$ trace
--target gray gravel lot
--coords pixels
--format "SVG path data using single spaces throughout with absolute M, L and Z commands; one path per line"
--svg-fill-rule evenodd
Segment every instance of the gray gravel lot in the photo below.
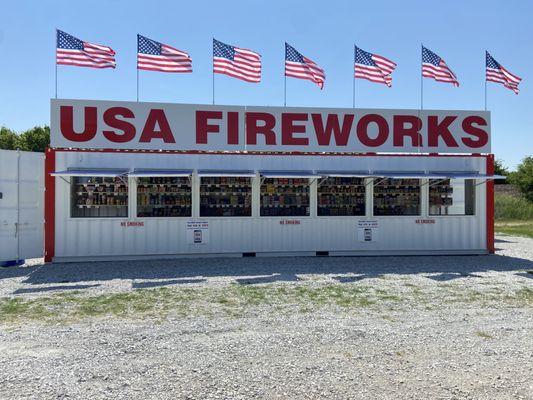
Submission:
M 149 399 L 432 399 L 533 399 L 533 239 L 499 236 L 497 255 L 485 256 L 208 259 L 42 265 L 42 260 L 32 260 L 23 267 L 0 269 L 0 301 L 25 303 L 60 299 L 70 295 L 82 299 L 156 292 L 164 296 L 196 292 L 186 311 L 172 308 L 159 316 L 152 313 L 107 314 L 73 319 L 5 319 L 0 325 L 0 399 L 14 399 Z M 252 297 L 266 293 L 272 298 L 253 297 L 258 302 L 235 303 L 232 296 L 242 288 Z M 332 301 L 313 295 L 345 296 Z M 277 297 L 277 290 L 286 291 L 291 294 Z M 352 295 L 363 296 L 355 303 Z M 225 292 L 233 295 L 220 299 Z

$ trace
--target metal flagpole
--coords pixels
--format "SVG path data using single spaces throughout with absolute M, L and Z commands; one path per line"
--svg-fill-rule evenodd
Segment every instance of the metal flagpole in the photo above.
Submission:
M 55 98 L 57 99 L 58 88 L 58 84 L 57 80 L 58 74 L 57 75 L 58 70 L 57 63 L 57 44 L 58 30 L 56 27 L 56 36 L 55 40 L 56 42 L 55 46 L 56 50 L 55 71 Z
M 286 74 L 284 74 L 284 105 L 286 108 L 286 86 L 287 88 L 286 82 L 287 84 Z
M 424 107 L 423 106 L 423 44 L 421 44 L 421 74 L 420 78 L 421 86 L 421 109 L 422 111 Z
M 137 34 L 137 48 L 138 46 L 137 53 L 137 64 L 136 69 L 137 67 L 136 76 L 136 97 L 138 103 L 139 101 L 139 69 L 138 60 L 139 54 L 138 56 L 139 50 L 139 34 Z
M 215 102 L 215 77 L 214 66 L 213 64 L 212 78 L 212 103 L 214 106 Z M 213 50 L 214 48 L 214 41 L 215 39 L 213 37 Z M 213 58 L 213 62 L 214 64 L 214 57 Z M 214 52 L 213 55 L 214 56 Z
M 355 56 L 354 59 L 354 68 L 352 72 L 353 74 L 353 108 L 355 108 Z M 356 52 L 356 47 L 354 43 L 354 52 Z
M 485 82 L 484 93 L 485 107 L 485 111 L 487 111 L 487 79 L 485 75 Z M 486 53 L 485 64 L 487 61 L 487 50 Z
M 286 108 L 286 92 L 287 84 L 286 86 L 287 81 L 286 70 L 287 49 L 287 44 L 285 41 L 284 58 L 284 105 Z

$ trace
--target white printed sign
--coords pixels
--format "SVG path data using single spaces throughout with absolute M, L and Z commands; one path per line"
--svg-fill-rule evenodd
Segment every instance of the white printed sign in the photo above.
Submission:
M 402 153 L 408 152 L 463 153 L 490 153 L 490 113 L 485 111 L 327 108 L 256 107 L 111 101 L 52 99 L 51 104 L 51 146 L 58 148 L 167 150 L 172 151 L 244 151 L 309 152 L 353 152 Z
M 359 242 L 375 242 L 378 238 L 378 220 L 358 220 L 357 229 L 357 237 Z
M 209 241 L 209 225 L 208 221 L 187 221 L 187 244 L 207 244 Z

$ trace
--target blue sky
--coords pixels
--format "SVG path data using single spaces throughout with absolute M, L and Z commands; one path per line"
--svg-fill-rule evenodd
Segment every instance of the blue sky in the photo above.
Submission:
M 103 1 L 21 1 L 3 2 L 0 28 L 0 124 L 18 130 L 49 122 L 49 99 L 54 96 L 55 29 L 59 28 L 83 40 L 111 46 L 117 53 L 117 70 L 102 70 L 59 66 L 59 97 L 120 100 L 136 100 L 136 33 L 141 34 L 189 52 L 193 60 L 193 74 L 169 74 L 141 71 L 141 100 L 166 102 L 211 103 L 212 36 L 226 43 L 255 50 L 262 54 L 263 75 L 261 84 L 251 84 L 220 75 L 216 76 L 216 100 L 218 104 L 259 105 L 283 105 L 284 42 L 286 41 L 325 69 L 327 76 L 324 91 L 309 81 L 287 79 L 287 104 L 293 106 L 351 107 L 352 91 L 353 45 L 385 56 L 398 63 L 391 88 L 357 79 L 357 107 L 418 108 L 420 103 L 420 43 L 440 55 L 456 73 L 462 86 L 458 88 L 424 79 L 424 108 L 447 109 L 484 109 L 484 52 L 487 48 L 500 63 L 522 78 L 521 93 L 517 96 L 500 85 L 489 83 L 488 102 L 492 115 L 492 151 L 510 167 L 514 167 L 524 156 L 533 154 L 533 40 L 533 1 L 458 1 L 433 2 L 415 0 L 370 2 L 343 1 L 260 1 L 198 2 L 113 0 Z

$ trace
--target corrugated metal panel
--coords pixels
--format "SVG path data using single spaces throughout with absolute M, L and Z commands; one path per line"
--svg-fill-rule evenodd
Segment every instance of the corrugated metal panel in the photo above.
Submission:
M 357 221 L 365 217 L 277 217 L 189 218 L 161 218 L 69 219 L 69 185 L 60 179 L 56 179 L 56 257 L 189 254 L 260 252 L 326 251 L 377 251 L 478 250 L 486 247 L 485 215 L 485 185 L 476 186 L 476 216 L 368 217 L 378 221 L 378 241 L 368 243 L 357 241 Z M 449 171 L 470 170 L 485 174 L 484 159 L 471 157 L 438 158 L 416 157 L 311 157 L 190 155 L 100 153 L 57 153 L 57 168 L 102 166 L 132 170 L 136 168 L 183 169 L 215 169 L 219 164 L 235 169 L 280 169 L 289 170 L 302 169 L 347 170 L 382 170 L 395 168 L 406 171 L 420 169 L 435 171 Z M 187 220 L 209 220 L 209 243 L 200 245 L 188 244 L 186 234 Z M 142 221 L 144 226 L 122 226 L 121 222 Z M 436 220 L 434 224 L 418 224 L 415 220 L 425 218 Z M 299 220 L 299 225 L 281 225 L 280 220 Z M 256 197 L 260 179 L 254 178 L 254 191 Z M 197 186 L 198 180 L 193 175 L 193 181 Z

